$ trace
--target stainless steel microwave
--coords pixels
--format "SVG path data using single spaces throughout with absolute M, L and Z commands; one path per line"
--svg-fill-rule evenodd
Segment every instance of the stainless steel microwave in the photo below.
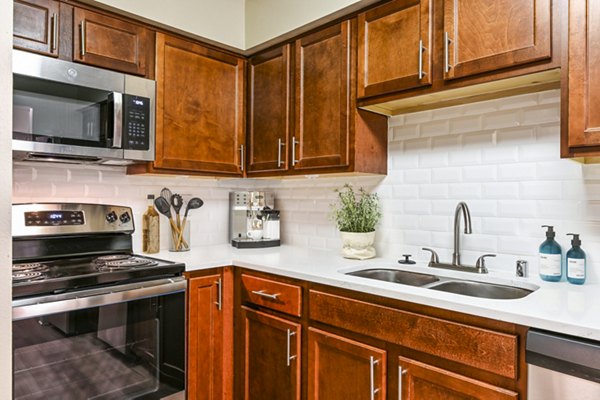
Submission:
M 125 165 L 140 161 L 154 161 L 155 121 L 155 82 L 148 79 L 38 55 L 13 49 L 13 159 L 21 160 L 95 163 L 113 165 Z

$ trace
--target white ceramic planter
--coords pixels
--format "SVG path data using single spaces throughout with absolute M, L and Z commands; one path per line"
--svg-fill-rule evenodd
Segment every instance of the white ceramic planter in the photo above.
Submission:
M 340 232 L 340 236 L 342 241 L 342 254 L 344 258 L 364 260 L 372 258 L 377 255 L 373 246 L 375 237 L 375 231 L 363 233 L 349 232 Z

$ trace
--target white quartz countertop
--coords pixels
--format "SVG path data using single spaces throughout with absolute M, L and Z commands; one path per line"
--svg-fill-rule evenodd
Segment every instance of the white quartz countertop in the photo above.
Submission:
M 537 277 L 522 278 L 494 272 L 484 275 L 429 268 L 425 264 L 407 265 L 398 264 L 397 260 L 378 258 L 363 261 L 344 259 L 334 251 L 318 250 L 284 245 L 280 247 L 260 249 L 236 249 L 229 245 L 218 245 L 203 247 L 195 247 L 187 252 L 175 253 L 164 250 L 153 257 L 186 263 L 186 272 L 231 265 L 332 286 L 470 314 L 600 341 L 600 284 L 573 285 L 565 281 L 556 283 L 543 281 Z M 521 299 L 507 300 L 484 299 L 347 275 L 343 273 L 366 268 L 389 268 L 503 284 L 511 284 L 526 288 L 539 287 L 536 291 Z

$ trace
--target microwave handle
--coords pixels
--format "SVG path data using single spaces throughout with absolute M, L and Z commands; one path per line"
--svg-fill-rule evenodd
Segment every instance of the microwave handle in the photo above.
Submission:
M 113 141 L 112 148 L 122 148 L 123 146 L 123 94 L 118 92 L 112 92 L 113 102 L 113 133 Z

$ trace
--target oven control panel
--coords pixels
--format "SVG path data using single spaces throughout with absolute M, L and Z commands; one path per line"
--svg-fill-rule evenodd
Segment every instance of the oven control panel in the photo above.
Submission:
M 43 211 L 25 212 L 25 226 L 48 226 L 50 225 L 54 226 L 63 225 L 84 225 L 84 215 L 83 211 L 71 211 L 54 210 L 50 211 Z
M 30 204 L 13 204 L 12 223 L 13 237 L 80 234 L 101 233 L 131 233 L 135 230 L 131 207 L 99 204 L 65 203 L 32 203 Z

